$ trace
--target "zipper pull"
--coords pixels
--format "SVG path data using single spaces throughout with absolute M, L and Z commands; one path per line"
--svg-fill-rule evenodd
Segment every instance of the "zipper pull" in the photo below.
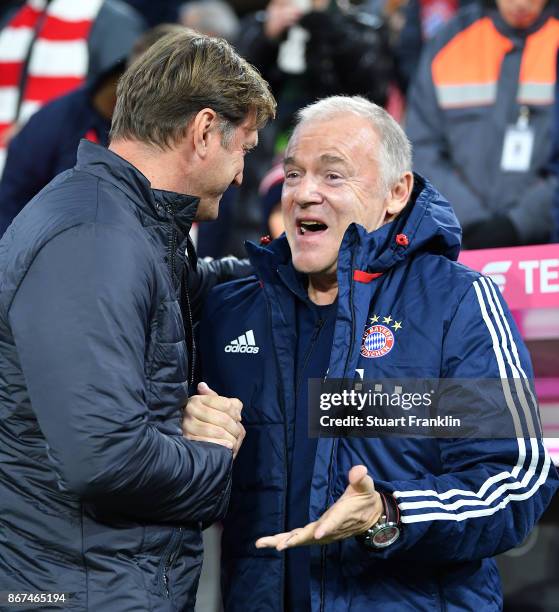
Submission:
M 325 322 L 325 319 L 319 318 L 321 319 L 318 319 L 315 325 L 315 327 L 312 338 L 312 341 L 316 340 Z

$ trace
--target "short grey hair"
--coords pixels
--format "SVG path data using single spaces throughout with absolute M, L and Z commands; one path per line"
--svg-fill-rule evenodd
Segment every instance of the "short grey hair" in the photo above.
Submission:
M 381 107 L 360 96 L 331 96 L 319 100 L 299 110 L 296 115 L 296 124 L 295 129 L 304 123 L 315 120 L 325 120 L 342 114 L 351 113 L 369 120 L 380 140 L 380 150 L 377 157 L 380 169 L 380 178 L 384 192 L 388 192 L 398 181 L 402 175 L 412 169 L 412 148 L 409 140 L 401 127 L 388 112 Z

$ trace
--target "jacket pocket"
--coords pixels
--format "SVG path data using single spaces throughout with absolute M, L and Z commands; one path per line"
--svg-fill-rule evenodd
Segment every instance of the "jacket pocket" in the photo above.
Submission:
M 156 579 L 158 590 L 165 598 L 170 599 L 170 590 L 169 577 L 170 571 L 174 564 L 180 551 L 183 534 L 183 527 L 178 528 L 173 530 L 170 540 L 165 548 L 159 564 Z

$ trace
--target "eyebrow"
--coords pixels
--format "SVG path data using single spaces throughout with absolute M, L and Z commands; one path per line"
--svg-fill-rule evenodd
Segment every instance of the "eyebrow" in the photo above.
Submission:
M 319 157 L 320 162 L 325 165 L 332 164 L 338 164 L 343 166 L 348 167 L 348 164 L 346 160 L 340 157 L 334 155 L 328 154 L 324 154 Z M 293 165 L 298 165 L 294 157 L 289 156 L 284 159 L 283 164 L 284 166 Z
M 324 154 L 320 156 L 320 161 L 325 164 L 341 164 L 347 166 L 347 161 L 342 158 L 334 155 L 328 154 Z

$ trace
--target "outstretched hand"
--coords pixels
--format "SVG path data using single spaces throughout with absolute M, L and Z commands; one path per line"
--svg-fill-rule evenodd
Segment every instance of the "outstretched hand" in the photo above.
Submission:
M 361 464 L 351 468 L 348 475 L 349 484 L 344 493 L 318 520 L 308 524 L 304 527 L 287 532 L 261 538 L 256 541 L 256 548 L 275 548 L 279 551 L 292 547 L 319 544 L 327 544 L 334 541 L 358 535 L 363 533 L 378 521 L 382 512 L 382 502 L 379 494 L 375 489 L 373 480 L 367 473 L 367 468 Z

